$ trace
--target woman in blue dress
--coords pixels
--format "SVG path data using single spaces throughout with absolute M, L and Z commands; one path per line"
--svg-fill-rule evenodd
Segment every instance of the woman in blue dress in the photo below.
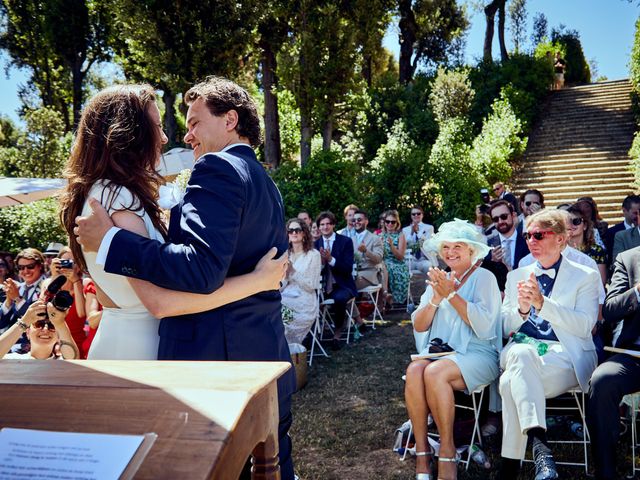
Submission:
M 491 383 L 499 375 L 499 351 L 501 347 L 501 326 L 500 321 L 501 295 L 493 273 L 479 267 L 481 260 L 490 250 L 482 234 L 470 223 L 457 219 L 441 226 L 440 230 L 428 243 L 428 248 L 437 251 L 451 271 L 447 272 L 435 267 L 429 270 L 426 290 L 419 306 L 412 316 L 417 349 L 420 354 L 427 354 L 432 341 L 438 339 L 453 348 L 454 353 L 438 359 L 417 359 L 407 368 L 405 398 L 416 439 L 416 480 L 432 480 L 429 458 L 433 453 L 428 444 L 427 416 L 432 414 L 440 435 L 438 479 L 455 479 L 459 460 L 453 440 L 454 406 L 454 391 L 472 392 L 479 387 Z

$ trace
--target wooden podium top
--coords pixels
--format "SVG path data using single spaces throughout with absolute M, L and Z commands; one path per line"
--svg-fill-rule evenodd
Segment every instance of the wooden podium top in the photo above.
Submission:
M 0 360 L 0 396 L 3 406 L 0 410 L 0 427 L 27 428 L 58 431 L 95 433 L 134 434 L 156 433 L 158 437 L 134 478 L 237 479 L 247 457 L 254 451 L 257 464 L 269 466 L 277 455 L 278 402 L 276 381 L 291 365 L 287 363 L 268 362 L 81 361 Z M 254 478 L 279 478 L 272 465 Z

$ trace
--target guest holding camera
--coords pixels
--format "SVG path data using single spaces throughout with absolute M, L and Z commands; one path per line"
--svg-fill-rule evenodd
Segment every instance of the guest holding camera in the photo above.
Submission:
M 73 302 L 66 316 L 66 322 L 77 346 L 80 348 L 80 358 L 86 358 L 86 353 L 83 349 L 83 345 L 86 338 L 85 328 L 86 316 L 84 289 L 82 276 L 82 272 L 78 266 L 74 263 L 73 255 L 69 246 L 64 246 L 60 250 L 56 258 L 51 261 L 51 278 L 44 281 L 42 289 L 46 290 L 52 280 L 61 275 L 65 276 L 67 282 L 59 289 L 68 291 L 73 298 Z
M 286 225 L 289 242 L 289 262 L 285 279 L 281 288 L 282 304 L 293 312 L 293 318 L 291 322 L 285 324 L 285 336 L 288 343 L 301 343 L 309 332 L 318 314 L 317 290 L 320 286 L 321 274 L 321 257 L 319 251 L 314 249 L 310 231 L 306 223 L 294 218 L 288 221 Z
M 567 241 L 566 213 L 556 210 L 542 210 L 527 217 L 525 237 L 530 251 L 536 262 L 532 265 L 514 270 L 508 274 L 502 313 L 504 335 L 508 336 L 513 332 L 518 332 L 502 351 L 501 364 L 504 373 L 500 377 L 499 387 L 502 399 L 502 413 L 503 427 L 501 480 L 517 478 L 528 440 L 531 442 L 537 480 L 557 479 L 556 466 L 546 438 L 546 399 L 555 397 L 579 386 L 586 392 L 590 376 L 598 363 L 591 332 L 597 320 L 599 307 L 600 276 L 595 270 L 573 262 L 561 254 Z
M 30 304 L 24 315 L 5 331 L 0 337 L 0 352 L 7 352 L 24 333 L 30 341 L 30 351 L 25 353 L 9 353 L 4 355 L 3 359 L 55 359 L 59 358 L 70 359 L 79 358 L 78 349 L 65 321 L 66 312 L 58 309 L 51 303 L 45 304 L 44 300 L 36 300 Z
M 428 247 L 437 251 L 451 271 L 446 273 L 438 268 L 432 268 L 428 274 L 429 279 L 419 307 L 412 315 L 417 351 L 423 354 L 449 350 L 454 353 L 438 359 L 420 359 L 412 362 L 407 369 L 406 377 L 405 400 L 416 438 L 416 480 L 429 480 L 432 472 L 429 459 L 434 454 L 427 442 L 427 417 L 431 413 L 437 426 L 441 441 L 438 474 L 439 479 L 456 479 L 456 465 L 459 460 L 453 440 L 454 406 L 454 391 L 472 391 L 495 380 L 499 374 L 498 358 L 501 345 L 500 330 L 500 315 L 501 297 L 495 277 L 491 272 L 479 267 L 481 260 L 490 250 L 482 234 L 470 223 L 460 220 L 443 223 L 438 233 L 428 242 Z

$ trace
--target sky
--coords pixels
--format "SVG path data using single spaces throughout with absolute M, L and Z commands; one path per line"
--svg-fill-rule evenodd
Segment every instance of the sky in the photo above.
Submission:
M 527 0 L 528 23 L 527 30 L 527 47 L 529 47 L 532 19 L 537 12 L 543 12 L 548 19 L 549 29 L 563 24 L 569 29 L 578 30 L 585 55 L 588 60 L 596 59 L 598 75 L 614 80 L 628 77 L 628 64 L 634 33 L 635 22 L 640 13 L 639 0 L 613 0 Z M 0 70 L 0 114 L 8 116 L 15 121 L 19 121 L 17 113 L 20 105 L 17 95 L 18 85 L 26 82 L 27 76 L 25 72 L 11 67 L 8 77 Z M 473 62 L 481 57 L 484 39 L 485 21 L 483 11 L 470 11 L 471 25 L 467 35 L 466 56 L 467 62 Z M 391 26 L 384 40 L 385 46 L 397 55 L 399 51 L 397 26 Z M 493 57 L 499 58 L 497 33 L 494 37 Z M 510 33 L 507 29 L 506 38 L 508 49 L 512 49 Z M 4 67 L 7 62 L 7 57 L 0 53 L 0 66 Z M 473 4 L 483 3 L 477 0 Z

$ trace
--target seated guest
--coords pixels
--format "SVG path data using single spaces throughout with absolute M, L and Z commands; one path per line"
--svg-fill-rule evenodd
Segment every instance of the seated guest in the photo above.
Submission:
M 384 260 L 388 274 L 388 289 L 395 303 L 402 303 L 406 301 L 409 283 L 409 271 L 404 259 L 406 248 L 406 240 L 400 229 L 399 213 L 395 210 L 387 210 L 384 214 L 384 230 L 380 235 L 384 250 Z
M 300 210 L 300 211 L 297 215 L 298 220 L 299 220 L 307 224 L 308 227 L 312 227 L 311 226 L 313 222 L 311 217 L 308 211 L 304 210 Z
M 604 248 L 605 246 L 604 240 L 608 228 L 608 224 L 602 218 L 598 211 L 597 204 L 593 198 L 588 196 L 577 199 L 576 203 L 585 203 L 582 208 L 586 211 L 586 215 L 591 219 L 594 230 L 594 238 L 597 244 Z
M 490 206 L 490 214 L 493 222 L 496 227 L 497 234 L 487 239 L 487 243 L 492 248 L 491 253 L 487 257 L 483 263 L 483 267 L 493 272 L 497 279 L 500 290 L 504 292 L 507 272 L 516 268 L 520 260 L 530 252 L 522 234 L 523 226 L 518 220 L 518 216 L 512 204 L 505 200 L 495 200 Z
M 615 259 L 612 257 L 614 240 L 615 236 L 618 232 L 633 229 L 638 223 L 638 215 L 640 211 L 640 196 L 634 194 L 626 196 L 622 204 L 623 221 L 607 229 L 607 230 L 604 240 L 607 251 L 609 264 L 612 264 Z
M 503 426 L 501 479 L 516 479 L 526 449 L 527 439 L 531 440 L 537 480 L 557 479 L 557 471 L 546 437 L 546 398 L 553 398 L 579 385 L 586 392 L 589 378 L 597 363 L 596 354 L 591 333 L 598 316 L 598 293 L 601 283 L 597 272 L 564 258 L 561 254 L 567 240 L 565 213 L 555 210 L 543 210 L 528 216 L 526 224 L 526 236 L 530 252 L 536 260 L 535 264 L 514 270 L 508 274 L 502 313 L 503 332 L 506 337 L 515 331 L 530 337 L 529 341 L 547 345 L 539 349 L 537 344 L 509 342 L 502 352 L 500 361 L 503 372 L 498 386 L 502 397 L 502 420 Z
M 343 213 L 345 221 L 346 226 L 342 229 L 337 232 L 339 234 L 351 238 L 355 233 L 355 226 L 353 222 L 353 218 L 356 210 L 358 210 L 357 206 L 353 204 L 348 204 L 344 209 Z
M 402 231 L 407 243 L 407 247 L 413 256 L 410 269 L 417 270 L 425 274 L 427 273 L 430 267 L 438 266 L 437 262 L 435 258 L 430 258 L 422 250 L 422 246 L 424 242 L 431 238 L 434 233 L 434 226 L 424 223 L 423 224 L 424 212 L 420 206 L 413 206 L 411 209 L 411 224 L 403 228 Z
M 17 270 L 23 281 L 17 282 L 10 278 L 5 281 L 3 285 L 6 297 L 0 310 L 0 332 L 5 330 L 16 322 L 18 318 L 24 315 L 29 305 L 39 298 L 41 291 L 41 285 L 45 278 L 44 271 L 45 260 L 41 252 L 33 248 L 28 248 L 18 253 L 16 257 Z M 17 353 L 23 353 L 28 351 L 28 341 L 26 336 L 22 336 L 18 342 L 13 348 Z
M 591 378 L 587 408 L 587 421 L 594 460 L 596 480 L 606 480 L 619 478 L 616 473 L 616 452 L 619 436 L 619 405 L 624 395 L 640 391 L 640 357 L 624 354 L 614 354 L 597 368 Z M 613 274 L 603 308 L 605 323 L 609 324 L 614 331 L 613 345 L 618 348 L 640 350 L 640 295 L 639 291 L 640 273 L 640 246 L 619 254 L 615 261 Z
M 326 211 L 319 214 L 316 221 L 322 237 L 315 242 L 315 248 L 320 252 L 322 263 L 322 275 L 325 298 L 334 299 L 334 313 L 333 318 L 336 326 L 331 346 L 335 351 L 341 347 L 339 341 L 346 319 L 346 306 L 357 294 L 356 287 L 352 275 L 354 260 L 353 242 L 348 238 L 334 232 L 336 221 L 335 215 L 331 212 Z
M 0 337 L 0 350 L 3 354 L 5 359 L 56 359 L 61 357 L 67 359 L 79 358 L 78 349 L 65 321 L 66 312 L 56 309 L 50 302 L 47 306 L 42 300 L 36 300 L 30 304 L 24 315 L 5 331 Z M 6 353 L 24 333 L 30 342 L 30 351 L 23 353 Z M 46 310 L 48 318 L 43 318 Z
M 568 233 L 570 246 L 584 253 L 595 261 L 601 276 L 603 285 L 606 284 L 607 275 L 606 266 L 606 252 L 604 248 L 596 243 L 594 235 L 595 229 L 592 222 L 587 202 L 582 201 L 571 205 L 567 211 L 569 215 L 569 228 Z
M 83 345 L 86 338 L 85 328 L 86 316 L 84 289 L 82 276 L 82 272 L 78 265 L 73 262 L 73 255 L 69 246 L 63 246 L 50 265 L 51 277 L 43 282 L 43 289 L 45 291 L 51 281 L 61 275 L 65 276 L 67 280 L 61 289 L 69 292 L 73 298 L 73 303 L 67 312 L 66 317 L 66 322 L 68 326 L 76 344 L 80 350 L 80 358 L 86 358 L 86 351 L 83 350 Z M 67 263 L 62 263 L 63 260 L 67 262 L 71 262 L 71 266 L 67 268 Z
M 281 290 L 282 304 L 293 312 L 293 320 L 285 325 L 285 336 L 288 343 L 301 343 L 309 332 L 318 314 L 317 290 L 320 285 L 321 262 L 320 253 L 314 249 L 309 228 L 306 224 L 296 218 L 288 221 L 286 226 L 289 240 L 289 262 L 286 277 L 283 281 Z
M 520 197 L 520 209 L 521 213 L 520 217 L 520 221 L 523 222 L 525 218 L 540 210 L 545 208 L 544 202 L 544 198 L 543 193 L 536 189 L 530 189 L 522 193 Z
M 322 237 L 322 235 L 320 231 L 316 222 L 312 222 L 310 229 L 311 236 L 314 243 Z
M 620 231 L 615 234 L 612 251 L 611 263 L 614 264 L 618 255 L 623 252 L 634 248 L 640 245 L 640 226 L 636 225 L 632 228 Z
M 512 204 L 516 213 L 518 213 L 518 201 L 513 193 L 507 191 L 503 182 L 496 182 L 493 186 L 493 190 L 496 200 L 505 200 Z
M 381 285 L 382 287 L 378 295 L 378 299 L 381 307 L 384 300 L 382 294 L 386 289 L 386 271 L 383 260 L 383 248 L 381 238 L 368 231 L 368 214 L 363 210 L 356 210 L 353 220 L 355 227 L 355 234 L 352 238 L 354 249 L 354 256 L 356 268 L 355 285 L 358 290 L 372 286 Z M 361 333 L 366 329 L 363 319 L 360 316 L 356 308 L 354 311 L 354 319 Z
M 459 460 L 453 440 L 454 406 L 454 391 L 470 392 L 493 381 L 499 374 L 498 359 L 501 342 L 500 314 L 501 296 L 494 275 L 479 266 L 480 260 L 490 251 L 483 237 L 470 223 L 458 219 L 443 224 L 428 244 L 437 252 L 452 272 L 446 273 L 438 268 L 430 269 L 428 285 L 418 308 L 412 315 L 417 350 L 421 354 L 428 354 L 431 343 L 445 342 L 456 352 L 439 359 L 421 359 L 411 362 L 406 373 L 405 401 L 414 430 L 416 450 L 416 480 L 429 480 L 432 473 L 429 458 L 434 454 L 427 441 L 427 420 L 429 413 L 433 417 L 440 435 L 438 478 L 455 478 L 456 464 Z

